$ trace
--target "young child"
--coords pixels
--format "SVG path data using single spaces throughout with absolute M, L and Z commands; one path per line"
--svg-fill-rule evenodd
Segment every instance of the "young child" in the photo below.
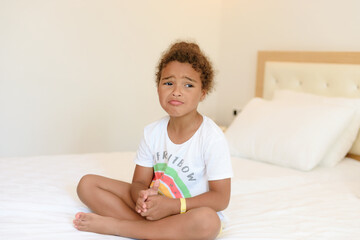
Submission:
M 144 134 L 135 159 L 136 166 L 134 171 L 132 184 L 96 175 L 86 175 L 80 180 L 77 190 L 79 199 L 91 209 L 93 213 L 77 213 L 74 220 L 74 226 L 79 230 L 141 239 L 215 239 L 221 230 L 222 212 L 229 204 L 232 172 L 229 150 L 224 135 L 218 126 L 210 119 L 200 114 L 197 110 L 198 105 L 213 88 L 213 69 L 208 59 L 202 52 L 196 43 L 178 42 L 172 45 L 163 55 L 159 62 L 156 76 L 157 88 L 160 104 L 169 115 L 145 127 Z

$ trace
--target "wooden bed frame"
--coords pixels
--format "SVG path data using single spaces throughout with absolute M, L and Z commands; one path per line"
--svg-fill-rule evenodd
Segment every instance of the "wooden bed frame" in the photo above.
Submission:
M 255 96 L 269 99 L 274 89 L 286 89 L 307 92 L 322 95 L 338 97 L 360 98 L 360 52 L 299 52 L 293 51 L 289 52 L 285 51 L 260 51 L 258 53 L 257 74 Z M 299 71 L 294 72 L 295 77 L 291 77 L 293 82 L 295 78 L 299 82 L 298 86 L 294 87 L 295 84 L 290 85 L 282 84 L 278 84 L 278 80 L 271 85 L 271 89 L 269 91 L 269 77 L 272 73 L 267 72 L 267 65 L 270 63 L 279 63 L 292 64 L 292 66 L 298 65 L 307 67 L 311 65 L 311 74 L 308 69 L 306 74 L 299 74 Z M 317 89 L 311 85 L 311 77 L 308 76 L 312 74 L 314 79 L 322 79 L 323 82 L 327 78 L 333 83 L 335 80 L 337 84 L 329 84 L 334 86 L 332 90 L 327 92 L 323 89 Z M 350 151 L 347 156 L 360 161 L 360 149 L 358 143 L 355 150 Z M 323 76 L 324 70 L 327 68 L 338 68 L 336 74 Z M 339 90 L 338 84 L 345 82 L 344 79 L 347 79 L 346 85 L 352 84 Z M 322 67 L 322 70 L 318 72 L 313 68 L 317 66 Z M 307 75 L 308 79 L 302 79 L 303 75 Z M 307 87 L 301 86 L 303 82 L 305 83 Z M 356 142 L 360 141 L 360 133 Z M 287 69 L 287 73 L 289 77 L 289 70 Z M 353 89 L 350 93 L 348 89 Z M 350 82 L 347 80 L 350 78 Z

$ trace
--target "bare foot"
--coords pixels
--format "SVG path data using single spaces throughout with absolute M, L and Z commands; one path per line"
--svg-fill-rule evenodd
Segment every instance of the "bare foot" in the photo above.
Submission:
M 118 235 L 117 230 L 119 229 L 119 225 L 120 221 L 114 218 L 109 217 L 105 217 L 92 213 L 86 213 L 80 212 L 75 215 L 75 219 L 73 220 L 74 226 L 77 229 L 81 231 L 95 232 L 96 233 L 112 235 Z

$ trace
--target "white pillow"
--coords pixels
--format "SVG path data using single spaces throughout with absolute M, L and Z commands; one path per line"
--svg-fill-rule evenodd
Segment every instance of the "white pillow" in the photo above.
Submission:
M 326 104 L 303 104 L 280 101 L 268 101 L 256 98 L 249 102 L 243 110 L 234 120 L 225 133 L 228 141 L 232 156 L 242 157 L 306 171 L 310 170 L 319 164 L 329 149 L 344 130 L 353 118 L 355 112 L 352 108 L 342 107 Z
M 360 99 L 341 98 L 335 97 L 326 97 L 307 93 L 290 91 L 288 90 L 276 90 L 274 94 L 274 100 L 284 101 L 288 102 L 310 104 L 316 103 L 329 104 L 340 106 L 350 107 L 354 108 L 356 112 L 355 116 L 341 135 L 330 149 L 324 158 L 320 163 L 320 165 L 325 166 L 334 166 L 344 158 L 351 148 L 358 135 L 360 127 Z

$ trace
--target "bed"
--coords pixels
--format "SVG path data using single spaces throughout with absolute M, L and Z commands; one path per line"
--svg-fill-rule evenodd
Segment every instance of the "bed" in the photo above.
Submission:
M 230 206 L 225 211 L 226 216 L 223 233 L 218 239 L 272 239 L 276 240 L 293 239 L 360 239 L 360 148 L 358 132 L 360 124 L 360 53 L 308 52 L 259 52 L 256 95 L 243 109 L 226 131 L 232 155 L 234 173 Z M 19 158 L 0 158 L 0 239 L 127 239 L 125 238 L 77 231 L 72 225 L 74 214 L 80 211 L 89 212 L 76 196 L 76 185 L 81 176 L 90 173 L 104 175 L 126 181 L 130 181 L 134 167 L 134 152 L 115 152 L 90 154 L 29 157 Z

